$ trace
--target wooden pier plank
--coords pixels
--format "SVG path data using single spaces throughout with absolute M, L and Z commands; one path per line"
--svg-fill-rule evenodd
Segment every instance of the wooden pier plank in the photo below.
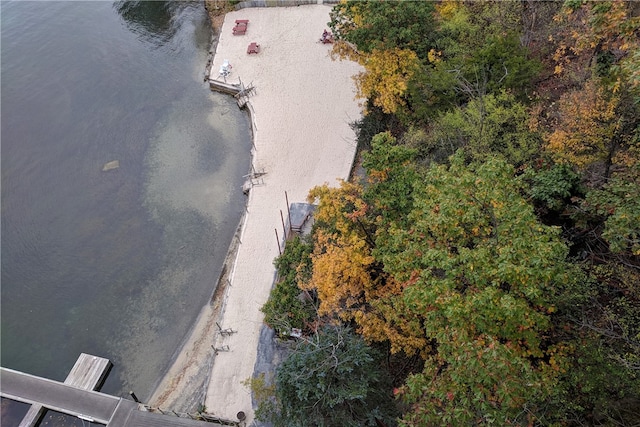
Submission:
M 95 391 L 99 389 L 110 370 L 112 365 L 108 359 L 90 355 L 82 352 L 63 383 L 79 389 Z M 23 418 L 18 427 L 35 427 L 44 415 L 46 410 L 41 404 L 33 403 Z
M 20 423 L 18 427 L 35 427 L 39 422 L 44 415 L 46 410 L 42 405 L 36 404 L 32 404 Z
M 2 376 L 1 391 L 2 396 L 10 399 L 32 404 L 36 403 L 53 410 L 76 416 L 87 416 L 103 424 L 107 424 L 118 403 L 120 398 L 93 391 L 79 389 L 62 383 L 42 378 L 5 368 L 0 368 Z
M 216 425 L 239 426 L 240 422 L 218 419 L 213 423 L 170 415 L 165 415 L 139 410 L 139 405 L 135 402 L 95 391 L 99 387 L 112 366 L 110 360 L 82 353 L 78 360 L 63 383 L 0 367 L 2 379 L 0 383 L 0 395 L 5 398 L 33 404 L 19 427 L 35 427 L 47 409 L 65 413 L 111 427 L 203 427 Z
M 237 95 L 242 89 L 239 85 L 232 84 L 213 79 L 210 78 L 209 82 L 211 90 L 216 90 L 216 91 L 233 95 Z
M 105 378 L 112 366 L 111 362 L 107 359 L 91 355 L 85 353 L 81 353 L 74 366 L 63 383 L 80 389 L 96 391 L 100 388 Z

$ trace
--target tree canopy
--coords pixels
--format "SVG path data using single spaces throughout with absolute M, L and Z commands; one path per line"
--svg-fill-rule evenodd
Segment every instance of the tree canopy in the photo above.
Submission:
M 380 367 L 377 353 L 348 328 L 337 326 L 325 326 L 316 333 L 298 344 L 295 351 L 278 367 L 275 381 L 276 387 L 275 405 L 271 410 L 271 420 L 275 426 L 300 427 L 316 426 L 320 427 L 331 426 L 375 426 L 376 422 L 393 420 L 395 413 L 385 372 Z
M 293 241 L 277 261 L 285 286 L 276 287 L 267 306 L 267 323 L 305 324 L 304 336 L 278 371 L 274 402 L 299 406 L 278 409 L 272 419 L 286 415 L 294 426 L 306 417 L 308 425 L 476 425 L 626 425 L 640 424 L 640 74 L 640 6 L 623 0 L 544 2 L 530 1 L 397 1 L 347 0 L 333 6 L 330 25 L 337 38 L 332 55 L 362 63 L 364 71 L 355 78 L 359 97 L 367 101 L 365 115 L 357 124 L 359 171 L 351 179 L 310 189 L 309 201 L 317 205 L 311 235 Z M 330 364 L 343 357 L 350 361 L 340 366 Z M 303 293 L 308 298 L 305 306 L 297 296 Z

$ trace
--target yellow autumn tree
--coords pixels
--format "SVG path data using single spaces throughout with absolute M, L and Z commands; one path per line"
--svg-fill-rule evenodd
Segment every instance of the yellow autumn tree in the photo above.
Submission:
M 547 136 L 547 149 L 558 161 L 575 165 L 581 169 L 598 161 L 609 162 L 613 161 L 617 144 L 617 135 L 622 123 L 615 111 L 619 103 L 619 98 L 598 85 L 595 79 L 591 79 L 582 88 L 565 93 L 559 100 L 559 116 L 557 125 L 554 131 Z
M 358 52 L 353 45 L 339 40 L 333 47 L 333 57 L 346 58 L 357 62 L 364 67 L 363 71 L 354 76 L 357 92 L 357 97 L 363 99 L 371 99 L 374 105 L 381 108 L 385 113 L 392 114 L 406 104 L 404 97 L 407 91 L 409 82 L 419 69 L 419 58 L 412 50 L 395 48 L 391 49 L 373 49 L 370 53 Z
M 406 104 L 405 96 L 408 89 L 408 84 L 420 66 L 419 53 L 426 54 L 432 47 L 434 7 L 433 2 L 395 1 L 370 2 L 366 1 L 342 1 L 332 9 L 330 26 L 333 30 L 336 40 L 332 49 L 332 57 L 354 61 L 363 66 L 364 71 L 355 76 L 358 98 L 371 100 L 375 106 L 379 107 L 386 113 L 392 114 Z
M 355 78 L 358 97 L 363 98 L 368 98 L 372 100 L 374 105 L 379 107 L 386 113 L 392 114 L 396 112 L 398 108 L 405 105 L 404 96 L 408 88 L 408 83 L 418 69 L 419 64 L 417 55 L 412 50 L 400 49 L 383 50 L 375 49 L 369 54 L 361 55 L 360 62 L 367 71 L 359 73 Z
M 594 59 L 602 65 L 610 63 L 615 78 L 610 85 L 610 90 L 617 91 L 622 84 L 627 84 L 636 95 L 640 94 L 640 39 L 637 34 L 640 29 L 640 20 L 634 2 L 623 0 L 610 0 L 593 2 L 567 2 L 554 19 L 560 30 L 552 40 L 557 42 L 554 58 L 556 62 L 555 74 L 574 74 L 579 72 L 577 67 L 585 69 L 584 64 L 574 59 L 582 57 L 590 61 Z
M 312 277 L 308 282 L 299 284 L 302 289 L 316 292 L 320 303 L 318 309 L 320 315 L 339 318 L 344 321 L 353 321 L 358 327 L 358 332 L 369 341 L 389 341 L 392 353 L 403 351 L 408 354 L 419 352 L 423 355 L 428 349 L 428 343 L 419 319 L 415 317 L 405 305 L 402 295 L 405 284 L 396 281 L 383 271 L 382 266 L 372 254 L 374 229 L 367 217 L 368 207 L 362 198 L 362 186 L 353 183 L 343 182 L 339 188 L 323 186 L 312 189 L 308 200 L 319 203 L 314 216 L 317 224 L 314 239 L 315 244 L 312 256 Z
M 304 289 L 316 291 L 320 300 L 319 314 L 339 317 L 344 320 L 352 320 L 356 311 L 363 305 L 368 290 L 375 287 L 375 278 L 369 272 L 374 260 L 362 229 L 358 229 L 358 222 L 366 210 L 366 205 L 360 197 L 362 190 L 359 185 L 345 182 L 338 188 L 332 188 L 326 185 L 312 189 L 309 195 L 309 200 L 318 202 L 315 218 L 317 225 L 315 236 L 315 247 L 312 255 L 313 271 L 311 280 L 301 285 Z

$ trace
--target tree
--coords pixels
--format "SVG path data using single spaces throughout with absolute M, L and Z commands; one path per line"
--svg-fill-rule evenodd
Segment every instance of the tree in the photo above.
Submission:
M 276 259 L 275 263 L 279 278 L 271 292 L 267 301 L 261 310 L 265 315 L 264 322 L 279 334 L 288 335 L 294 327 L 302 330 L 309 329 L 309 325 L 315 318 L 315 308 L 309 298 L 304 298 L 303 292 L 298 286 L 298 282 L 308 280 L 311 270 L 309 257 L 312 250 L 312 244 L 299 237 L 287 241 L 283 254 Z
M 426 143 L 421 147 L 422 155 L 437 161 L 447 158 L 459 149 L 463 149 L 469 161 L 484 161 L 495 156 L 500 156 L 512 165 L 520 166 L 530 161 L 539 154 L 542 139 L 538 134 L 528 129 L 529 111 L 522 103 L 518 102 L 512 94 L 501 92 L 495 95 L 491 94 L 477 97 L 468 102 L 465 106 L 459 107 L 443 114 L 436 119 Z
M 589 192 L 582 206 L 585 210 L 593 215 L 598 215 L 604 222 L 604 228 L 602 235 L 609 245 L 611 252 L 622 253 L 626 252 L 640 258 L 640 185 L 639 180 L 633 181 L 626 181 L 618 178 L 614 178 L 605 184 L 602 189 Z
M 405 218 L 412 205 L 412 188 L 417 175 L 410 163 L 415 151 L 398 144 L 389 133 L 382 133 L 373 138 L 371 150 L 364 156 L 364 166 L 368 169 L 370 180 L 365 191 L 359 184 L 343 183 L 340 188 L 316 187 L 310 191 L 309 200 L 319 202 L 315 213 L 314 250 L 311 257 L 313 269 L 310 279 L 299 286 L 318 295 L 319 304 L 318 313 L 322 316 L 336 317 L 346 322 L 354 322 L 358 331 L 367 341 L 389 342 L 392 353 L 403 352 L 409 355 L 427 350 L 428 342 L 419 321 L 406 310 L 401 297 L 403 286 L 383 271 L 383 266 L 373 252 L 379 241 L 384 241 L 387 224 Z
M 540 168 L 529 167 L 525 171 L 519 178 L 528 184 L 525 192 L 530 196 L 534 203 L 538 208 L 539 215 L 543 215 L 550 212 L 561 213 L 570 201 L 571 197 L 580 194 L 579 182 L 580 178 L 578 174 L 567 164 L 555 164 L 548 166 L 543 163 Z
M 358 98 L 371 99 L 374 105 L 381 108 L 385 114 L 395 113 L 398 109 L 406 104 L 404 97 L 408 87 L 408 83 L 418 69 L 418 60 L 416 55 L 413 51 L 404 49 L 391 49 L 383 50 L 375 49 L 369 54 L 358 54 L 358 60 L 364 67 L 366 71 L 359 73 L 355 78 Z
M 431 47 L 433 18 L 433 4 L 429 2 L 401 1 L 347 1 L 336 5 L 332 10 L 330 25 L 337 39 L 332 51 L 333 57 L 346 58 L 358 62 L 364 67 L 364 71 L 358 74 L 355 79 L 359 97 L 371 100 L 374 105 L 381 108 L 385 113 L 395 113 L 406 105 L 405 95 L 410 81 L 418 70 L 421 58 L 425 58 Z
M 363 197 L 369 207 L 368 213 L 375 218 L 377 232 L 384 232 L 390 220 L 399 221 L 405 218 L 413 206 L 413 186 L 419 175 L 419 171 L 415 165 L 417 150 L 399 143 L 389 132 L 376 134 L 371 140 L 371 149 L 363 154 L 363 166 L 366 170 L 368 182 Z
M 567 162 L 580 168 L 584 168 L 598 161 L 612 161 L 616 150 L 617 142 L 616 136 L 620 128 L 620 120 L 616 112 L 618 98 L 607 93 L 604 88 L 598 87 L 596 80 L 590 80 L 583 88 L 563 94 L 559 102 L 559 119 L 555 130 L 549 135 L 547 148 L 557 160 Z
M 467 96 L 476 97 L 506 89 L 519 92 L 528 87 L 540 68 L 537 62 L 528 58 L 528 52 L 520 42 L 523 30 L 521 22 L 522 2 L 455 2 L 451 1 L 442 3 L 438 9 L 438 49 L 440 62 L 449 70 L 453 70 L 457 76 L 459 89 L 466 92 Z
M 436 6 L 437 29 L 433 46 L 422 63 L 422 69 L 409 81 L 407 97 L 407 113 L 415 120 L 425 121 L 443 111 L 447 111 L 456 106 L 462 106 L 471 100 L 506 91 L 519 100 L 524 101 L 532 84 L 540 69 L 540 63 L 529 57 L 528 52 L 521 42 L 523 29 L 521 18 L 523 14 L 521 2 L 478 2 L 444 1 Z
M 558 103 L 558 117 L 552 132 L 546 136 L 548 152 L 559 162 L 568 163 L 584 170 L 592 166 L 601 166 L 601 176 L 592 185 L 597 186 L 608 180 L 612 173 L 633 167 L 637 162 L 640 152 L 638 120 L 638 109 L 624 92 L 612 92 L 600 84 L 598 79 L 592 78 L 581 87 L 563 94 Z
M 373 258 L 370 253 L 371 240 L 368 234 L 367 225 L 362 222 L 366 211 L 366 205 L 361 198 L 362 189 L 359 185 L 342 182 L 341 188 L 331 188 L 326 185 L 312 189 L 309 194 L 309 202 L 317 201 L 318 205 L 315 213 L 316 227 L 314 233 L 314 250 L 311 256 L 312 264 L 312 274 L 309 280 L 299 284 L 303 289 L 317 293 L 320 303 L 318 309 L 319 315 L 337 316 L 344 320 L 352 320 L 354 310 L 359 310 L 367 291 L 374 289 L 377 278 L 372 273 Z
M 638 32 L 640 28 L 640 17 L 634 9 L 633 2 L 618 0 L 591 2 L 578 0 L 567 2 L 555 18 L 556 22 L 565 28 L 564 34 L 558 35 L 558 44 L 554 58 L 557 62 L 556 73 L 560 74 L 573 69 L 572 63 L 575 57 L 586 56 L 601 76 L 609 75 L 609 90 L 616 90 L 622 83 L 627 84 L 639 95 L 638 88 L 640 65 L 638 54 L 640 47 Z
M 566 370 L 561 376 L 562 391 L 548 408 L 548 417 L 573 425 L 615 425 L 626 426 L 637 425 L 640 420 L 640 290 L 638 283 L 637 267 L 630 263 L 615 262 L 604 260 L 585 261 L 581 266 L 585 274 L 564 292 L 557 305 L 557 315 L 566 322 L 561 330 L 573 347 L 573 355 Z
M 390 384 L 380 367 L 377 353 L 348 328 L 327 326 L 314 335 L 300 342 L 283 363 L 277 368 L 276 379 L 276 410 L 272 411 L 271 420 L 275 426 L 295 427 L 324 426 L 376 426 L 376 420 L 390 422 L 396 414 Z
M 551 315 L 555 310 L 554 297 L 556 290 L 570 280 L 570 270 L 564 261 L 569 249 L 559 240 L 559 230 L 539 224 L 532 209 L 520 195 L 520 190 L 513 177 L 514 169 L 502 161 L 492 160 L 478 166 L 466 167 L 459 153 L 451 159 L 451 166 L 431 167 L 414 192 L 414 208 L 409 215 L 409 227 L 391 227 L 388 247 L 377 249 L 388 273 L 404 286 L 404 305 L 421 321 L 428 337 L 435 342 L 422 373 L 411 376 L 403 389 L 404 397 L 413 409 L 405 418 L 406 425 L 450 424 L 455 425 L 483 424 L 493 422 L 504 425 L 518 420 L 525 407 L 535 414 L 536 406 L 555 393 L 559 375 L 566 365 L 567 346 L 562 342 L 549 342 L 546 338 L 552 330 Z
M 412 1 L 408 0 L 394 1 L 349 0 L 335 5 L 330 13 L 331 20 L 329 24 L 338 40 L 345 42 L 354 47 L 351 53 L 369 54 L 376 50 L 384 51 L 396 49 L 413 51 L 419 58 L 424 58 L 433 46 L 434 32 L 434 3 L 425 1 Z

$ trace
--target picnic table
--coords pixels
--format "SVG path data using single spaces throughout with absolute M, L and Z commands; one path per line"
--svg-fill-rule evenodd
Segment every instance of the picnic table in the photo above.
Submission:
M 247 54 L 255 54 L 259 53 L 260 49 L 260 45 L 259 45 L 255 42 L 251 42 L 248 47 L 247 50 Z
M 246 32 L 248 26 L 249 20 L 240 20 L 240 19 L 235 21 L 235 25 L 233 29 L 233 34 L 236 35 L 244 35 Z

